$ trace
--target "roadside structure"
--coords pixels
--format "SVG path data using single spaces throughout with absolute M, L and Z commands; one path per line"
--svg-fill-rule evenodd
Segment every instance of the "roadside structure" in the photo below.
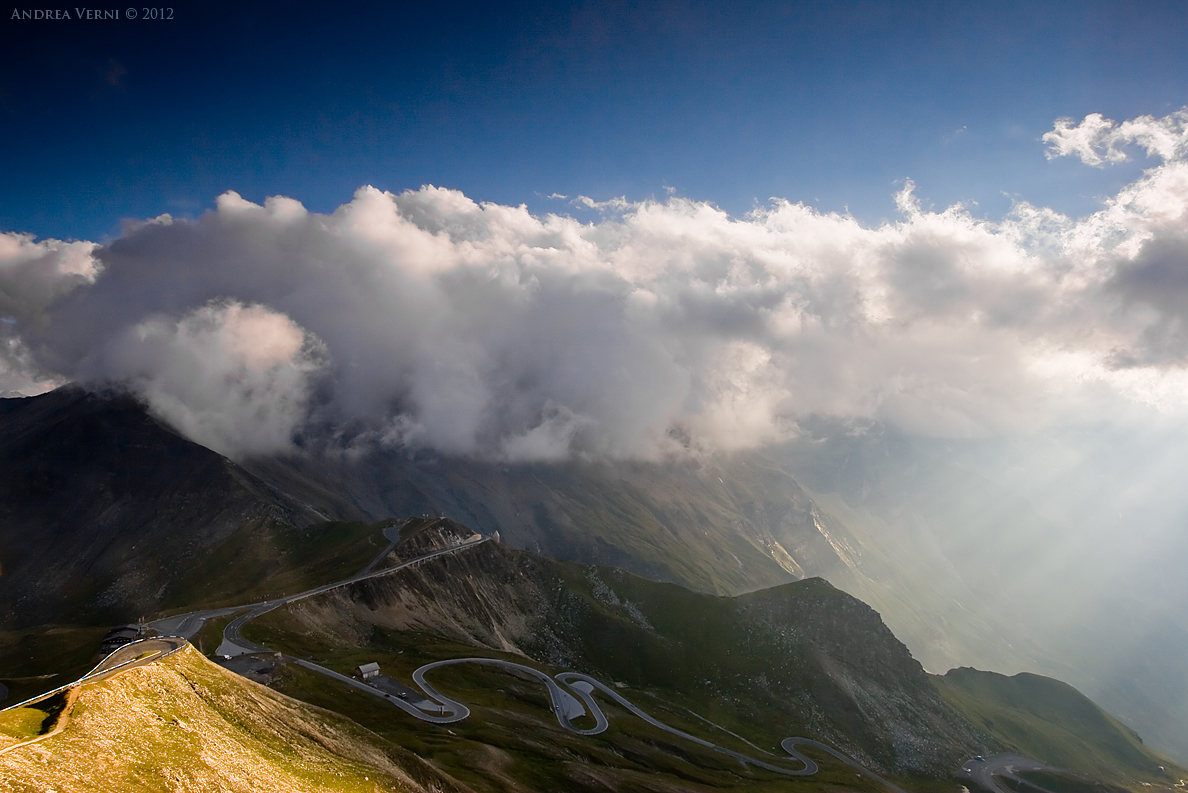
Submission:
M 143 627 L 137 624 L 131 624 L 113 627 L 101 642 L 101 652 L 108 654 L 124 645 L 129 644 L 144 638 Z

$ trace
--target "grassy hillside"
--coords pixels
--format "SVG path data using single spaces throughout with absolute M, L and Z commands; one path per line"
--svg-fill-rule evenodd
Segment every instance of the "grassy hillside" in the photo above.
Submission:
M 0 712 L 0 750 L 41 734 L 48 714 L 40 709 L 30 707 L 26 707 Z
M 1187 777 L 1188 772 L 1145 745 L 1136 733 L 1109 715 L 1075 689 L 1065 683 L 1038 675 L 1023 673 L 1012 677 L 960 667 L 932 680 L 944 699 L 1000 742 L 1014 751 L 1091 778 L 1131 786 L 1145 782 L 1167 786 Z
M 906 787 L 924 790 L 950 777 L 972 755 L 1015 750 L 1096 780 L 1140 790 L 1144 781 L 1167 787 L 1188 774 L 1143 745 L 1137 736 L 1066 684 L 1029 674 L 1010 678 L 963 668 L 941 679 L 928 676 L 868 606 L 816 578 L 732 598 L 702 594 L 611 569 L 562 563 L 496 546 L 487 546 L 332 593 L 265 616 L 247 629 L 252 638 L 346 672 L 361 662 L 378 661 L 387 674 L 406 680 L 424 662 L 473 654 L 532 659 L 549 672 L 578 669 L 625 687 L 636 701 L 679 727 L 745 751 L 778 751 L 778 740 L 796 734 L 827 741 L 873 768 L 907 780 Z M 577 742 L 553 725 L 541 690 L 496 671 L 458 667 L 436 673 L 435 680 L 475 708 L 476 717 L 453 727 L 460 739 L 425 737 L 437 729 L 415 724 L 366 697 L 335 691 L 298 668 L 283 671 L 277 684 L 292 693 L 346 713 L 395 740 L 406 741 L 477 788 L 493 788 L 491 773 L 468 766 L 478 755 L 505 757 L 498 773 L 523 783 L 532 778 L 575 791 L 600 789 L 581 776 L 591 764 L 614 767 L 615 789 L 629 777 L 633 766 L 600 753 L 623 754 L 622 741 L 639 739 L 639 728 L 628 715 L 614 712 L 606 743 Z M 688 746 L 674 746 L 670 738 L 665 746 L 691 761 L 681 772 L 688 789 L 778 790 L 791 783 L 723 772 Z M 645 763 L 677 773 L 652 751 Z M 676 782 L 665 775 L 652 789 Z M 793 784 L 832 783 L 828 777 Z
M 218 792 L 223 791 L 389 791 L 460 790 L 454 783 L 412 755 L 335 714 L 306 705 L 228 673 L 209 662 L 190 647 L 160 662 L 131 670 L 102 682 L 83 686 L 63 731 L 39 742 L 0 754 L 0 789 L 16 791 L 132 791 L 155 790 Z M 0 733 L 30 732 L 32 719 L 20 714 L 0 720 Z
M 372 696 L 332 683 L 313 673 L 292 665 L 284 666 L 274 685 L 289 694 L 344 714 L 384 737 L 417 753 L 476 791 L 565 791 L 571 793 L 618 791 L 637 793 L 804 793 L 881 792 L 883 788 L 824 755 L 818 757 L 823 772 L 810 778 L 793 779 L 755 768 L 666 733 L 603 701 L 612 728 L 600 736 L 582 737 L 562 730 L 552 715 L 549 701 L 540 683 L 482 666 L 459 666 L 433 673 L 430 678 L 440 690 L 465 702 L 472 712 L 471 719 L 442 727 L 418 722 Z M 633 687 L 625 687 L 622 693 L 667 723 L 743 752 L 779 762 L 778 746 L 769 755 L 692 716 L 686 708 Z M 354 660 L 377 660 L 386 671 L 397 669 L 413 650 L 411 645 L 402 650 L 356 651 Z M 474 649 L 421 635 L 425 649 L 435 654 L 457 656 L 472 653 Z M 523 663 L 522 656 L 494 654 Z
M 349 576 L 367 565 L 388 544 L 381 532 L 392 520 L 372 524 L 360 522 L 323 522 L 300 528 L 249 524 L 234 532 L 205 558 L 177 573 L 161 600 L 165 604 L 177 604 L 174 608 L 143 614 L 150 617 L 163 613 L 185 611 L 197 606 L 235 605 L 300 591 Z M 50 625 L 0 631 L 0 680 L 9 688 L 9 701 L 18 701 L 79 677 L 97 661 L 100 642 L 111 623 L 100 621 L 103 614 L 90 614 L 99 625 L 68 626 Z M 209 652 L 221 642 L 219 631 L 231 617 L 211 621 L 194 640 Z M 132 620 L 141 615 L 126 611 L 121 616 Z

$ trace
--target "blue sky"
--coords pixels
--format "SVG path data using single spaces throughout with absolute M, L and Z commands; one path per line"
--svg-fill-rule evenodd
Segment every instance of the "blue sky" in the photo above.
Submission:
M 773 195 L 853 214 L 866 224 L 895 216 L 893 196 L 904 178 L 914 179 L 925 207 L 976 201 L 975 214 L 1000 218 L 1014 196 L 1081 216 L 1138 174 L 1145 161 L 1104 169 L 1088 168 L 1071 158 L 1047 162 L 1039 139 L 1057 117 L 1162 115 L 1188 104 L 1188 2 L 879 3 L 638 3 L 392 5 L 377 9 L 354 3 L 261 5 L 205 3 L 176 6 L 172 21 L 0 21 L 0 141 L 5 173 L 0 183 L 0 230 L 101 241 L 118 235 L 122 218 L 199 214 L 229 188 L 256 202 L 275 194 L 293 196 L 315 211 L 331 211 L 365 183 L 396 192 L 429 183 L 455 188 L 475 199 L 581 215 L 582 210 L 549 195 L 643 198 L 674 192 L 739 215 Z

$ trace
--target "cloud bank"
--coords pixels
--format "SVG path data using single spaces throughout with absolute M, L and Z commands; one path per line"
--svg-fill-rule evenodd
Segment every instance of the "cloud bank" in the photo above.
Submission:
M 475 201 L 456 191 L 431 186 L 394 195 L 367 186 L 331 215 L 309 213 L 296 199 L 275 197 L 258 206 L 228 191 L 213 210 L 193 220 L 158 219 L 133 225 L 107 245 L 0 235 L 0 390 L 31 392 L 65 380 L 124 382 L 184 434 L 235 456 L 283 451 L 298 437 L 361 439 L 491 459 L 554 460 L 577 454 L 654 459 L 689 449 L 741 449 L 777 442 L 795 432 L 797 418 L 812 413 L 875 418 L 920 435 L 972 438 L 1112 416 L 1139 404 L 1176 415 L 1188 409 L 1188 110 L 1160 119 L 1059 121 L 1045 137 L 1051 156 L 1076 156 L 1093 166 L 1124 159 L 1123 145 L 1135 141 L 1160 161 L 1091 216 L 1075 220 L 1022 202 L 1001 223 L 977 219 L 959 205 L 938 212 L 921 209 L 908 183 L 898 197 L 901 217 L 875 228 L 778 198 L 741 219 L 681 197 L 635 203 L 578 201 L 603 213 L 598 223 Z

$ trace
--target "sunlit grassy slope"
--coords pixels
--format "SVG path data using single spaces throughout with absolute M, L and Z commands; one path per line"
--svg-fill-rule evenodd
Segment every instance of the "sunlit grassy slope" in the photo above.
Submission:
M 0 749 L 34 737 L 40 734 L 42 726 L 47 716 L 46 712 L 33 708 L 26 707 L 0 712 Z
M 63 731 L 42 741 L 0 754 L 0 789 L 8 791 L 203 791 L 395 791 L 454 790 L 458 787 L 412 755 L 339 716 L 289 698 L 224 671 L 189 647 L 165 660 L 131 670 L 103 682 L 84 686 Z M 36 729 L 28 713 L 5 720 L 0 729 L 14 738 Z

